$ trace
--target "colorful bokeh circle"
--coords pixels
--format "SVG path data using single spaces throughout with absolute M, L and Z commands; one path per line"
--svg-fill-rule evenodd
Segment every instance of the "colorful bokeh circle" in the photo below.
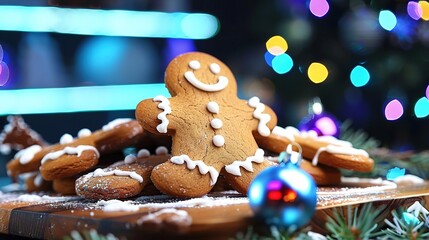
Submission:
M 266 45 L 267 51 L 271 53 L 272 55 L 277 56 L 282 54 L 286 52 L 288 48 L 288 45 L 286 41 L 283 37 L 279 36 L 272 36 L 266 43 Z
M 328 12 L 330 7 L 328 2 L 325 0 L 310 0 L 309 7 L 310 11 L 313 15 L 317 17 L 321 17 L 325 16 Z
M 392 121 L 399 119 L 403 114 L 404 112 L 403 106 L 399 100 L 395 99 L 393 100 L 392 100 L 386 105 L 385 110 L 385 116 L 387 120 Z
M 288 54 L 284 53 L 280 55 L 274 57 L 272 61 L 272 67 L 275 72 L 279 74 L 284 74 L 288 72 L 292 69 L 293 65 L 293 61 L 291 57 Z
M 360 87 L 364 86 L 368 83 L 370 79 L 370 75 L 367 69 L 364 67 L 360 65 L 359 65 L 355 67 L 354 67 L 351 72 L 350 75 L 350 79 L 352 84 L 356 87 Z
M 423 11 L 419 3 L 413 1 L 409 1 L 407 5 L 407 12 L 410 17 L 415 20 L 419 20 L 422 16 Z
M 317 62 L 314 62 L 310 64 L 310 65 L 307 72 L 309 78 L 312 82 L 317 84 L 320 83 L 321 83 L 327 79 L 329 73 L 327 67 L 321 63 Z
M 421 18 L 422 19 L 426 21 L 428 21 L 429 19 L 429 3 L 426 1 L 419 1 L 418 3 L 422 11 Z
M 417 118 L 423 118 L 429 116 L 429 99 L 425 97 L 421 97 L 416 103 L 414 109 L 415 114 Z
M 394 13 L 388 10 L 381 10 L 379 14 L 379 23 L 384 30 L 390 31 L 394 29 L 397 23 L 397 19 Z

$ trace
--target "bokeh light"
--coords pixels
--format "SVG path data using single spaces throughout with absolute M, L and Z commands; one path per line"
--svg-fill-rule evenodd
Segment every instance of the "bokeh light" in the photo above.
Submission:
M 407 5 L 407 12 L 410 17 L 415 20 L 419 20 L 422 16 L 422 9 L 419 3 L 413 1 L 409 1 Z
M 277 56 L 276 55 L 272 61 L 272 67 L 275 72 L 280 74 L 284 74 L 288 72 L 292 69 L 293 65 L 293 61 L 291 57 L 288 54 L 284 53 L 282 54 Z
M 0 86 L 4 86 L 7 82 L 9 78 L 9 69 L 6 63 L 4 62 L 0 62 Z
M 266 62 L 271 68 L 272 66 L 272 62 L 275 56 L 271 54 L 271 53 L 267 51 L 264 56 Z
M 310 10 L 313 15 L 317 17 L 322 17 L 326 15 L 329 10 L 329 3 L 325 0 L 310 0 L 309 7 Z
M 395 168 L 392 168 L 388 170 L 386 175 L 386 179 L 392 181 L 399 177 L 404 176 L 405 174 L 405 169 L 403 168 L 393 167 Z
M 387 120 L 392 121 L 399 119 L 402 115 L 403 115 L 404 111 L 402 104 L 399 100 L 395 99 L 393 100 L 392 100 L 386 105 L 385 110 L 385 116 Z
M 429 3 L 426 1 L 419 1 L 418 3 L 422 11 L 421 18 L 426 21 L 428 21 L 429 19 Z
M 309 79 L 313 82 L 317 84 L 322 82 L 326 80 L 328 76 L 328 70 L 325 65 L 321 64 L 323 63 L 313 62 L 309 67 L 307 72 Z
M 429 116 L 429 99 L 425 97 L 421 97 L 416 103 L 414 109 L 415 114 L 417 118 L 423 118 Z
M 267 49 L 271 54 L 276 56 L 281 55 L 281 54 L 286 52 L 288 48 L 288 45 L 286 41 L 283 37 L 279 36 L 272 36 L 266 43 L 266 47 Z
M 395 15 L 391 11 L 387 10 L 381 10 L 379 14 L 379 22 L 382 28 L 383 28 L 388 31 L 390 31 L 395 27 L 397 23 L 397 19 Z
M 359 65 L 355 67 L 354 67 L 352 71 L 351 70 L 350 79 L 352 84 L 356 87 L 360 87 L 364 86 L 368 83 L 370 79 L 370 75 L 367 69 L 360 65 Z

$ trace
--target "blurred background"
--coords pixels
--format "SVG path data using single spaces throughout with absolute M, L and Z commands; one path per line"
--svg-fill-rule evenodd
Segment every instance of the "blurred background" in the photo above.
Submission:
M 342 122 L 350 119 L 352 128 L 363 130 L 389 148 L 400 151 L 429 149 L 429 76 L 429 3 L 425 1 L 359 0 L 294 0 L 216 1 L 186 0 L 164 1 L 130 0 L 58 0 L 46 1 L 0 0 L 0 126 L 7 124 L 6 115 L 21 114 L 25 121 L 48 142 L 55 143 L 65 133 L 76 135 L 81 128 L 98 129 L 113 118 L 134 116 L 133 106 L 140 100 L 166 92 L 162 85 L 165 67 L 172 58 L 183 52 L 200 51 L 212 54 L 227 64 L 234 73 L 239 85 L 239 96 L 244 99 L 257 95 L 277 112 L 280 126 L 297 126 L 308 115 L 309 103 L 318 97 L 326 111 Z M 6 162 L 12 155 L 0 156 Z

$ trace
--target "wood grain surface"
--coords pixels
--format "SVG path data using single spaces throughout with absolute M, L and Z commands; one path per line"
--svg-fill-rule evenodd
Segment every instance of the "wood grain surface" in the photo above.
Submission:
M 23 201 L 22 197 L 26 193 L 0 193 L 0 233 L 10 236 L 28 237 L 39 239 L 60 239 L 74 231 L 84 232 L 94 228 L 101 234 L 111 233 L 121 239 L 159 239 L 163 238 L 186 239 L 226 239 L 234 236 L 241 231 L 245 231 L 249 225 L 254 224 L 253 215 L 245 197 L 235 192 L 221 192 L 211 194 L 197 206 L 189 204 L 190 200 L 183 200 L 175 199 L 164 196 L 143 197 L 131 199 L 133 204 L 137 204 L 141 207 L 136 212 L 122 211 L 107 212 L 95 202 L 75 197 L 42 197 L 37 201 Z M 356 207 L 364 203 L 372 202 L 376 204 L 383 204 L 387 207 L 384 212 L 387 216 L 391 211 L 401 206 L 407 207 L 416 201 L 423 202 L 429 195 L 429 181 L 419 185 L 392 187 L 384 184 L 364 183 L 328 188 L 319 188 L 317 211 L 311 223 L 312 231 L 323 233 L 327 216 L 332 216 L 332 209 L 336 207 L 344 209 L 348 206 Z M 169 221 L 158 219 L 154 222 L 142 222 L 141 219 L 165 208 L 185 210 L 193 223 L 187 226 L 183 221 Z

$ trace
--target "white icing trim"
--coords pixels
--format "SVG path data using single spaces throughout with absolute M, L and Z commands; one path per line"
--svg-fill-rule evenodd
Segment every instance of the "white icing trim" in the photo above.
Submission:
M 149 150 L 145 149 L 142 149 L 138 151 L 137 156 L 139 158 L 149 157 L 150 155 L 150 154 Z
M 168 127 L 169 121 L 166 116 L 167 114 L 171 114 L 172 110 L 171 109 L 169 100 L 165 97 L 161 95 L 159 95 L 152 99 L 156 102 L 161 102 L 158 104 L 158 108 L 164 110 L 160 113 L 159 113 L 157 117 L 162 122 L 155 128 L 161 133 L 166 133 Z
M 294 142 L 295 140 L 294 134 L 289 131 L 288 132 L 286 127 L 286 129 L 278 126 L 275 126 L 272 131 L 272 134 L 278 136 L 287 138 L 290 142 Z
M 258 127 L 258 131 L 261 136 L 269 136 L 270 134 L 270 130 L 267 125 L 267 123 L 271 120 L 271 116 L 268 114 L 264 114 L 263 112 L 265 109 L 265 105 L 261 103 L 260 104 L 260 99 L 257 97 L 253 97 L 248 101 L 248 105 L 254 108 L 253 117 L 259 119 Z
M 155 153 L 157 155 L 167 155 L 168 153 L 168 149 L 164 146 L 160 146 L 156 148 Z
M 211 113 L 218 114 L 219 112 L 219 106 L 217 102 L 212 101 L 208 103 L 207 106 L 207 110 Z
M 63 145 L 68 144 L 72 142 L 73 142 L 73 136 L 67 133 L 65 134 L 63 134 L 60 139 L 59 142 L 59 143 Z
M 255 155 L 253 156 L 247 157 L 246 160 L 242 161 L 235 161 L 231 164 L 225 166 L 225 170 L 232 175 L 241 176 L 240 166 L 241 167 L 242 167 L 248 171 L 253 173 L 253 169 L 252 162 L 261 163 L 264 161 L 264 152 L 261 148 L 257 149 Z
M 214 74 L 219 74 L 220 72 L 220 66 L 216 63 L 211 63 L 209 67 L 211 72 Z
M 217 147 L 221 147 L 224 146 L 225 142 L 225 140 L 223 136 L 221 135 L 215 135 L 212 140 L 213 144 Z
M 228 78 L 224 76 L 219 76 L 218 78 L 218 82 L 214 84 L 207 84 L 202 82 L 198 79 L 196 77 L 192 71 L 186 71 L 184 75 L 186 80 L 190 83 L 195 87 L 201 90 L 209 92 L 214 92 L 222 90 L 226 88 L 228 84 Z
M 62 156 L 63 155 L 77 155 L 78 158 L 84 151 L 94 151 L 96 154 L 98 158 L 100 155 L 98 151 L 95 147 L 87 145 L 80 145 L 76 147 L 70 147 L 68 146 L 66 147 L 62 150 L 57 151 L 46 154 L 41 161 L 41 164 L 44 164 L 46 161 L 51 160 L 55 160 Z
M 131 154 L 127 155 L 124 159 L 124 163 L 126 164 L 130 164 L 136 161 L 137 158 L 135 158 L 137 157 Z
M 328 146 L 319 148 L 313 158 L 312 163 L 315 167 L 318 163 L 319 155 L 323 152 L 325 151 L 332 154 L 351 155 L 361 155 L 367 157 L 369 157 L 368 153 L 365 150 L 348 147 L 332 145 L 326 145 Z
M 30 162 L 34 157 L 34 155 L 42 150 L 42 147 L 39 145 L 33 145 L 16 153 L 14 157 L 15 159 L 19 159 L 19 163 L 22 164 L 26 164 Z
M 189 62 L 189 66 L 191 69 L 196 70 L 200 69 L 201 65 L 199 61 L 197 60 L 193 60 Z
M 88 128 L 84 128 L 80 130 L 79 130 L 78 134 L 78 138 L 86 137 L 91 135 L 92 134 L 91 130 L 87 129 Z
M 135 172 L 133 171 L 125 171 L 117 169 L 109 171 L 107 171 L 107 172 L 100 168 L 98 168 L 92 173 L 92 177 L 101 177 L 114 175 L 119 176 L 127 176 L 131 178 L 136 180 L 141 183 L 143 182 L 143 177 Z
M 204 175 L 205 174 L 209 173 L 210 175 L 211 180 L 210 181 L 210 185 L 213 186 L 216 182 L 219 175 L 219 173 L 214 167 L 206 165 L 203 161 L 199 160 L 193 160 L 187 155 L 181 155 L 179 156 L 174 156 L 169 160 L 173 163 L 180 165 L 186 163 L 187 168 L 191 170 L 195 168 L 196 167 L 198 167 L 200 173 Z
M 213 129 L 218 129 L 222 128 L 223 124 L 222 120 L 218 118 L 215 118 L 211 120 L 210 124 Z
M 131 118 L 120 118 L 116 119 L 108 123 L 102 127 L 102 130 L 105 131 L 111 130 L 118 126 L 119 125 L 126 123 L 132 120 Z

